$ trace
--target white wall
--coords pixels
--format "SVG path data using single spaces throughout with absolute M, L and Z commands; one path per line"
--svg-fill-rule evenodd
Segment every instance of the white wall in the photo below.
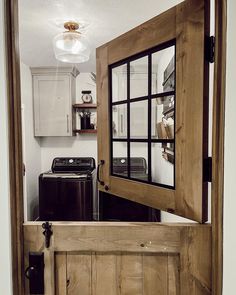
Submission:
M 24 194 L 24 208 L 25 220 L 34 220 L 38 215 L 38 176 L 41 171 L 41 152 L 40 143 L 39 139 L 35 138 L 34 135 L 33 107 L 32 92 L 32 78 L 30 68 L 21 62 L 21 89 L 22 111 L 22 122 L 23 156 L 23 160 L 25 165 Z
M 9 170 L 8 163 L 9 159 L 8 154 L 8 143 L 7 120 L 7 107 L 6 84 L 5 59 L 4 42 L 4 29 L 3 0 L 0 0 L 0 62 L 1 66 L 0 77 L 0 216 L 1 232 L 0 255 L 0 294 L 8 295 L 12 294 L 11 267 L 11 258 L 10 217 L 9 194 Z
M 235 31 L 236 25 L 236 0 L 228 0 L 228 11 L 227 46 L 227 65 L 226 88 L 226 110 L 225 133 L 225 163 L 224 206 L 224 275 L 223 294 L 228 295 L 235 294 L 235 287 L 236 273 L 234 267 L 236 264 L 236 236 L 235 231 L 236 222 L 235 218 L 236 198 L 236 189 L 235 182 L 236 174 L 235 170 L 236 164 L 236 140 L 235 136 L 236 134 L 235 130 L 236 122 L 236 90 L 235 86 L 236 66 L 236 35 Z

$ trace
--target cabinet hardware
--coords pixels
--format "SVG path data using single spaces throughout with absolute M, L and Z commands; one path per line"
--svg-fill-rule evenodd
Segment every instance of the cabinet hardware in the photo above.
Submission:
M 100 185 L 104 186 L 104 181 L 101 181 L 100 178 L 100 170 L 101 166 L 105 164 L 105 161 L 103 160 L 101 160 L 98 165 L 97 172 L 97 180 L 100 184 Z
M 69 115 L 67 113 L 67 133 L 69 133 Z
M 47 222 L 46 222 L 42 224 L 42 228 L 44 229 L 43 234 L 45 237 L 45 247 L 48 248 L 50 247 L 50 240 L 51 236 L 53 233 L 52 228 L 52 224 L 49 224 L 48 220 Z

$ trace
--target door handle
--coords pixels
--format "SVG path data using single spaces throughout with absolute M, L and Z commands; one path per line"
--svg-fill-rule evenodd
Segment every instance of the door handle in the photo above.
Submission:
M 69 115 L 67 113 L 67 133 L 69 133 Z
M 30 294 L 44 294 L 44 253 L 40 252 L 29 252 L 29 265 L 26 269 L 25 272 L 25 276 L 29 281 L 29 288 Z
M 97 172 L 97 180 L 100 184 L 100 185 L 104 186 L 105 183 L 103 183 L 105 182 L 100 179 L 100 170 L 101 166 L 105 164 L 105 161 L 103 160 L 101 160 L 98 165 Z

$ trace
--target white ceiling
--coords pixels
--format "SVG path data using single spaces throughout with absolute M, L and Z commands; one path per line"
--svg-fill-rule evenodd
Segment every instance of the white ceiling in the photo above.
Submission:
M 60 19 L 67 20 L 76 19 L 83 20 L 89 23 L 85 35 L 89 40 L 92 53 L 89 61 L 78 65 L 78 69 L 82 72 L 86 72 L 95 71 L 95 49 L 99 46 L 155 16 L 175 5 L 183 1 L 180 0 L 84 0 L 19 0 L 19 15 L 20 37 L 20 49 L 22 62 L 29 66 L 52 66 L 67 65 L 58 62 L 54 56 L 52 44 L 52 40 L 55 35 L 63 31 L 63 28 L 59 28 L 56 24 L 56 20 Z

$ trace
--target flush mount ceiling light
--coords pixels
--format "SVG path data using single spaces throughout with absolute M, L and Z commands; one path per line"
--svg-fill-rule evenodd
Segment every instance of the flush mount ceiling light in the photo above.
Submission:
M 89 60 L 90 52 L 89 45 L 86 39 L 78 30 L 79 29 L 79 25 L 77 22 L 73 22 L 69 21 L 64 23 L 64 27 L 67 31 L 61 33 L 54 37 L 53 42 L 54 51 L 56 59 L 63 62 L 70 63 L 81 63 L 85 62 Z

